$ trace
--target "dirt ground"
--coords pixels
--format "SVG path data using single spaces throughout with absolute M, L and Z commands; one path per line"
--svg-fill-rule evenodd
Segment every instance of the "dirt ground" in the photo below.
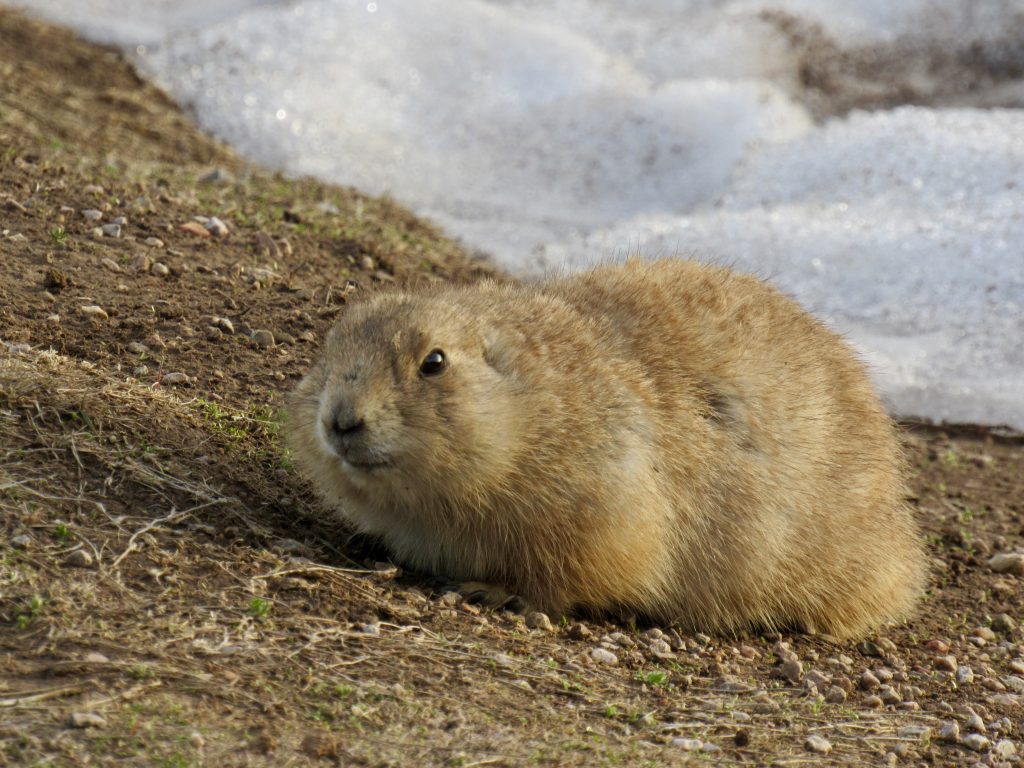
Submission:
M 683 765 L 1017 765 L 1024 748 L 1024 605 L 1019 574 L 994 572 L 991 557 L 1024 548 L 1024 442 L 1010 434 L 918 427 L 905 432 L 913 499 L 934 560 L 930 590 L 916 618 L 857 644 L 810 636 L 685 637 L 669 627 L 626 626 L 568 617 L 531 630 L 517 614 L 486 611 L 431 592 L 422 578 L 404 573 L 366 543 L 321 523 L 318 502 L 295 476 L 277 438 L 278 410 L 350 293 L 393 282 L 477 279 L 493 270 L 391 202 L 306 180 L 288 180 L 249 166 L 197 131 L 160 92 L 140 81 L 116 54 L 0 9 L 0 765 L 276 766 Z M 212 234 L 196 216 L 220 219 L 228 233 Z

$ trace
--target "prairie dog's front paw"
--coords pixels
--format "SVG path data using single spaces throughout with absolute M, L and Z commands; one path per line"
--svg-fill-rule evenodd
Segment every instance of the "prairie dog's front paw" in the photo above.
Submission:
M 505 609 L 520 613 L 528 609 L 526 602 L 520 597 L 511 593 L 502 586 L 483 582 L 459 582 L 453 585 L 454 589 L 469 603 L 476 604 L 493 609 Z

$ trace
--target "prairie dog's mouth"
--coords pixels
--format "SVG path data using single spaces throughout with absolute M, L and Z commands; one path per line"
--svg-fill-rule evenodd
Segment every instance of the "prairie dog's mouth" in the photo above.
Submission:
M 339 458 L 346 468 L 352 468 L 364 472 L 370 472 L 383 469 L 390 466 L 390 462 L 383 460 L 360 459 L 348 456 L 340 455 Z

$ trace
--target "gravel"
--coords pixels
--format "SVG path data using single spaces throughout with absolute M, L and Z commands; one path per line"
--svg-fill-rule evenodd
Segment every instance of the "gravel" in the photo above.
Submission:
M 827 755 L 832 751 L 832 746 L 830 742 L 823 737 L 816 734 L 809 735 L 804 743 L 804 747 L 809 751 L 816 754 Z
M 115 223 L 104 224 L 100 229 L 101 229 L 103 235 L 107 237 L 120 238 L 122 233 L 122 225 Z
M 592 660 L 600 664 L 609 665 L 618 665 L 618 657 L 612 652 L 604 648 L 598 647 L 592 649 L 590 655 Z
M 83 217 L 88 221 L 92 222 L 96 222 L 100 221 L 103 217 L 103 212 L 99 210 L 93 209 L 86 209 L 81 212 Z
M 216 217 L 210 217 L 205 223 L 206 228 L 214 237 L 224 237 L 229 234 L 229 230 L 227 226 L 223 221 Z
M 538 629 L 547 632 L 553 632 L 554 628 L 550 619 L 544 612 L 531 612 L 526 616 L 525 621 L 527 627 L 531 629 Z
M 103 319 L 108 319 L 108 314 L 103 308 L 97 305 L 86 305 L 81 307 L 80 306 L 80 311 L 87 316 Z
M 101 728 L 106 726 L 107 722 L 102 716 L 95 712 L 73 712 L 70 716 L 69 721 L 71 726 L 75 728 L 87 728 L 92 727 Z
M 997 573 L 1007 573 L 1017 575 L 1024 575 L 1024 554 L 1018 553 L 1002 553 L 996 555 L 989 559 L 988 564 L 991 569 Z
M 272 332 L 264 329 L 253 330 L 250 337 L 255 344 L 262 348 L 272 348 L 276 342 Z
M 183 372 L 169 372 L 161 377 L 161 384 L 168 385 L 188 385 L 193 381 L 188 375 Z
M 779 669 L 779 674 L 788 681 L 793 684 L 799 683 L 803 676 L 803 665 L 799 660 L 791 658 L 783 663 Z
M 971 733 L 961 739 L 960 744 L 973 751 L 980 752 L 987 750 L 990 746 L 990 742 L 988 738 L 978 733 Z
M 87 550 L 79 549 L 70 553 L 64 562 L 66 566 L 82 568 L 88 568 L 92 566 L 94 561 L 93 557 Z

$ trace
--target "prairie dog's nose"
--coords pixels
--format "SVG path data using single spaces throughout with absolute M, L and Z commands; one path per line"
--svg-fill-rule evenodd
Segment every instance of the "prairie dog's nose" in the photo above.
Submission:
M 365 429 L 365 421 L 358 415 L 350 404 L 342 403 L 337 406 L 333 412 L 327 426 L 332 438 L 343 442 L 356 436 Z

